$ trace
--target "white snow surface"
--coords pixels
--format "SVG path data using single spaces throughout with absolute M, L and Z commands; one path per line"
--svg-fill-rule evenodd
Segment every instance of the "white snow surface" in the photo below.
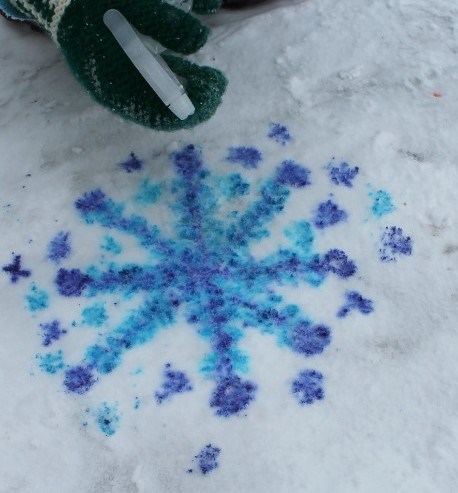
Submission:
M 458 483 L 458 363 L 458 213 L 456 189 L 458 185 L 458 7 L 455 0 L 308 0 L 301 2 L 279 2 L 272 11 L 256 7 L 257 15 L 241 20 L 236 13 L 219 14 L 213 19 L 214 39 L 192 59 L 224 70 L 230 82 L 222 104 L 211 120 L 191 130 L 162 134 L 125 122 L 98 106 L 81 90 L 51 40 L 24 27 L 0 21 L 0 266 L 11 263 L 11 251 L 22 255 L 24 267 L 32 269 L 32 277 L 12 284 L 5 272 L 0 272 L 0 397 L 0 493 L 38 493 L 259 493 L 453 493 Z M 46 260 L 46 244 L 60 230 L 72 232 L 74 254 L 68 265 L 85 267 L 100 255 L 94 232 L 75 213 L 74 199 L 99 186 L 109 195 L 123 201 L 134 192 L 140 178 L 117 167 L 133 151 L 146 163 L 140 177 L 160 181 L 174 177 L 167 155 L 190 142 L 201 147 L 206 168 L 215 175 L 239 171 L 254 187 L 272 174 L 282 159 L 294 159 L 312 171 L 313 187 L 293 192 L 283 213 L 270 225 L 271 235 L 252 248 L 254 256 L 274 251 L 283 240 L 283 228 L 293 220 L 309 217 L 314 204 L 332 193 L 346 205 L 352 220 L 316 235 L 320 252 L 337 244 L 358 262 L 358 278 L 349 282 L 329 278 L 318 290 L 301 285 L 280 288 L 286 301 L 298 305 L 315 320 L 332 327 L 332 343 L 322 354 L 306 359 L 251 329 L 241 344 L 252 360 L 248 378 L 259 385 L 256 398 L 240 416 L 219 418 L 208 404 L 214 383 L 202 378 L 197 365 L 209 347 L 182 318 L 147 344 L 126 354 L 123 364 L 84 395 L 64 393 L 61 376 L 41 373 L 34 355 L 42 350 L 36 326 L 44 320 L 27 312 L 24 299 L 32 280 L 50 292 L 52 313 L 73 320 L 84 306 L 79 298 L 62 299 L 51 290 L 55 267 Z M 289 382 L 304 368 L 316 368 L 324 374 L 325 399 L 301 407 L 291 395 Z M 378 259 L 377 241 L 384 226 L 400 226 L 413 240 L 413 254 L 385 264 Z M 164 364 L 169 361 L 189 375 L 194 389 L 158 406 L 152 394 L 161 384 Z M 116 434 L 106 437 L 84 410 L 98 408 L 104 402 L 119 402 L 120 426 Z M 332 186 L 323 167 L 333 158 L 361 167 L 353 189 Z M 366 316 L 354 311 L 344 319 L 335 318 L 346 288 L 358 290 L 374 301 L 374 312 Z M 228 146 L 256 146 L 266 157 L 257 169 L 246 170 L 224 160 Z M 378 220 L 370 216 L 368 186 L 389 191 L 397 210 Z M 218 468 L 203 476 L 192 459 L 209 442 L 221 448 Z M 271 121 L 286 125 L 294 139 L 284 147 L 266 137 Z M 160 206 L 149 219 L 166 231 L 171 230 L 167 208 Z M 82 341 L 70 335 L 63 343 L 64 353 Z M 141 250 L 132 242 L 130 260 L 141 259 Z M 140 396 L 143 405 L 133 410 L 133 397 Z M 79 328 L 82 340 L 93 329 Z M 139 365 L 144 373 L 132 376 Z

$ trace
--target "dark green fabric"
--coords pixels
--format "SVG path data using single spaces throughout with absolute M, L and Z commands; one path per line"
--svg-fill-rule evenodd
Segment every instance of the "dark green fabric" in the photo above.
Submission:
M 179 129 L 192 127 L 208 119 L 213 115 L 220 103 L 227 84 L 225 76 L 219 71 L 213 68 L 199 66 L 177 57 L 168 55 L 164 57 L 174 72 L 186 80 L 186 90 L 196 109 L 195 113 L 183 121 L 177 118 L 162 102 L 146 82 L 119 46 L 111 33 L 103 22 L 103 15 L 109 9 L 118 9 L 138 31 L 151 37 L 165 47 L 177 53 L 190 54 L 196 51 L 204 45 L 208 37 L 209 29 L 193 17 L 161 0 L 73 0 L 65 11 L 57 30 L 57 40 L 75 76 L 94 99 L 115 113 L 131 121 L 159 130 L 171 131 Z M 219 0 L 198 0 L 197 8 L 211 11 Z
M 193 5 L 193 11 L 198 14 L 208 14 L 216 12 L 221 6 L 223 0 L 194 0 Z

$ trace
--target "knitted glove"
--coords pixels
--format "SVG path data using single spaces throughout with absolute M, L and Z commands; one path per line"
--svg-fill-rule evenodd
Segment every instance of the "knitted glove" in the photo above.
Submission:
M 191 127 L 211 117 L 220 103 L 227 83 L 221 71 L 208 67 L 201 67 L 181 58 L 169 55 L 163 56 L 167 63 L 177 75 L 186 79 L 186 91 L 195 107 L 195 113 L 182 122 L 161 101 L 127 57 L 103 22 L 103 15 L 110 8 L 119 10 L 134 27 L 143 34 L 151 37 L 165 47 L 177 53 L 188 54 L 195 52 L 205 44 L 210 30 L 192 16 L 170 5 L 163 0 L 10 0 L 11 4 L 49 32 L 62 51 L 74 75 L 95 100 L 122 117 L 155 129 L 168 131 Z M 194 0 L 194 11 L 201 13 L 214 12 L 219 6 L 222 0 Z

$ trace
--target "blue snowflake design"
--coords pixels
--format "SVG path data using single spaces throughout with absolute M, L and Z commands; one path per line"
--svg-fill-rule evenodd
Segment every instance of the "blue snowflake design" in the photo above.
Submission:
M 103 243 L 99 243 L 102 259 L 82 269 L 70 266 L 56 267 L 55 288 L 62 297 L 97 299 L 81 311 L 82 326 L 98 328 L 93 342 L 84 349 L 78 359 L 67 362 L 62 351 L 37 356 L 41 368 L 48 373 L 61 373 L 66 392 L 83 395 L 120 365 L 126 352 L 153 340 L 158 331 L 173 326 L 179 309 L 195 332 L 208 343 L 209 350 L 198 367 L 204 377 L 215 382 L 208 401 L 217 416 L 226 417 L 243 414 L 258 393 L 258 384 L 245 376 L 249 371 L 249 356 L 238 347 L 247 330 L 255 329 L 274 338 L 280 346 L 306 358 L 314 357 L 324 351 L 331 343 L 331 328 L 304 314 L 297 305 L 288 303 L 274 289 L 279 286 L 304 284 L 316 289 L 330 275 L 345 281 L 358 273 L 356 264 L 340 247 L 321 252 L 315 251 L 315 237 L 348 218 L 347 213 L 330 200 L 320 203 L 311 213 L 310 219 L 293 222 L 284 230 L 286 243 L 270 254 L 257 259 L 251 252 L 252 245 L 270 236 L 269 225 L 285 208 L 291 192 L 306 189 L 312 183 L 310 170 L 290 159 L 281 162 L 272 175 L 259 184 L 256 191 L 238 173 L 215 177 L 204 166 L 201 151 L 191 144 L 170 155 L 176 177 L 160 185 L 144 179 L 132 202 L 154 218 L 154 208 L 161 195 L 165 195 L 174 218 L 173 233 L 168 235 L 142 215 L 128 213 L 125 203 L 115 201 L 100 189 L 89 190 L 74 202 L 77 213 L 89 227 L 98 227 L 105 234 Z M 301 405 L 323 399 L 322 374 L 309 368 L 298 375 L 291 390 Z M 191 390 L 193 386 L 185 373 L 174 369 L 169 364 L 165 366 L 163 384 L 153 395 L 159 404 L 177 394 Z M 411 239 L 403 237 L 401 228 L 388 228 L 382 239 L 384 255 L 411 254 Z M 112 325 L 104 297 L 113 296 L 130 301 L 135 294 L 138 305 L 126 312 L 120 322 Z M 120 263 L 116 261 L 124 250 L 118 239 L 124 236 L 135 241 L 146 254 L 143 263 Z M 373 310 L 372 302 L 355 291 L 347 291 L 346 303 L 336 316 L 343 318 L 353 309 L 365 314 Z M 44 346 L 54 345 L 66 332 L 58 320 L 40 325 Z M 31 313 L 48 307 L 48 294 L 32 285 L 26 298 Z M 13 282 L 30 274 L 22 269 L 18 255 L 12 264 L 3 268 Z M 68 232 L 58 234 L 56 260 L 67 259 Z

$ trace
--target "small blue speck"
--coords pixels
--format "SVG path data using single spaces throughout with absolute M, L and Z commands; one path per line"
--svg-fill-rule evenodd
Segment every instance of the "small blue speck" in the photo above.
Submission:
M 143 166 L 143 162 L 137 158 L 137 157 L 134 152 L 131 152 L 130 157 L 129 159 L 124 162 L 119 164 L 119 166 L 123 168 L 127 173 L 131 173 L 134 171 L 139 171 L 141 170 Z
M 397 260 L 397 255 L 411 255 L 412 251 L 412 240 L 410 236 L 404 236 L 402 228 L 392 226 L 394 227 L 387 227 L 381 238 L 381 242 L 382 246 L 379 250 L 380 260 L 384 262 L 391 262 Z
M 88 367 L 80 366 L 75 366 L 68 369 L 65 373 L 64 385 L 68 391 L 79 394 L 83 394 L 87 392 L 92 386 L 96 381 L 91 371 Z
M 262 159 L 262 155 L 260 151 L 253 147 L 232 147 L 228 149 L 227 160 L 233 163 L 237 163 L 241 164 L 244 168 L 250 169 L 257 168 L 259 163 Z
M 351 167 L 345 162 L 341 162 L 340 164 L 336 165 L 333 157 L 327 168 L 330 179 L 334 184 L 339 185 L 343 185 L 350 188 L 353 186 L 353 180 L 357 175 L 359 171 L 359 167 Z
M 70 233 L 61 231 L 52 239 L 48 245 L 47 252 L 47 258 L 54 262 L 59 263 L 63 259 L 67 258 L 71 252 L 71 248 L 69 242 L 69 237 Z
M 204 475 L 207 474 L 218 467 L 218 463 L 217 460 L 220 454 L 221 449 L 212 445 L 213 444 L 208 444 L 194 458 L 197 459 L 200 470 Z M 192 470 L 188 470 L 188 472 L 192 472 Z
M 30 294 L 26 295 L 25 297 L 28 304 L 28 309 L 32 312 L 40 311 L 46 309 L 49 305 L 49 295 L 44 291 L 36 287 L 37 286 L 33 283 L 30 289 Z
M 395 206 L 393 204 L 391 195 L 387 191 L 380 190 L 370 193 L 369 196 L 373 199 L 373 203 L 371 207 L 371 211 L 374 216 L 378 218 L 390 213 L 395 210 Z
M 319 204 L 318 208 L 315 213 L 314 224 L 317 228 L 322 229 L 336 224 L 347 219 L 347 214 L 343 209 L 339 209 L 338 205 L 334 203 L 330 200 Z
M 40 324 L 40 327 L 42 330 L 43 346 L 49 346 L 54 341 L 59 340 L 62 335 L 67 333 L 67 330 L 60 327 L 60 323 L 57 319 L 53 321 L 48 323 Z
M 301 406 L 302 405 L 306 404 L 310 405 L 317 400 L 322 400 L 324 397 L 324 392 L 322 386 L 323 376 L 319 371 L 307 369 L 300 372 L 297 378 L 292 383 L 292 392 Z
M 271 123 L 268 135 L 269 138 L 282 145 L 285 145 L 292 140 L 292 138 L 286 126 L 276 123 Z
M 350 291 L 345 293 L 346 301 L 343 307 L 338 311 L 337 315 L 339 318 L 343 318 L 347 316 L 352 310 L 357 310 L 363 314 L 368 314 L 374 311 L 373 305 L 373 301 L 365 298 L 363 298 L 361 294 L 355 291 Z
M 39 366 L 41 370 L 45 372 L 50 374 L 54 374 L 65 367 L 63 360 L 63 353 L 61 349 L 53 353 L 47 353 L 43 355 L 38 354 L 36 357 L 39 362 Z
M 103 325 L 108 318 L 105 308 L 103 303 L 98 303 L 85 308 L 82 312 L 83 323 L 90 326 L 99 327 Z
M 114 435 L 119 427 L 119 422 L 120 420 L 116 404 L 110 407 L 107 403 L 103 403 L 102 407 L 96 411 L 96 420 L 98 425 L 100 429 L 106 436 L 110 436 Z
M 165 365 L 163 373 L 164 380 L 161 386 L 160 390 L 155 392 L 155 395 L 157 403 L 160 404 L 165 400 L 169 400 L 174 394 L 179 393 L 190 391 L 192 390 L 192 386 L 188 378 L 184 372 L 180 371 L 172 370 L 170 363 Z
M 12 283 L 16 283 L 21 277 L 25 278 L 31 276 L 31 270 L 21 269 L 21 255 L 15 255 L 12 263 L 8 265 L 2 267 L 2 270 L 10 275 L 10 279 Z
M 279 184 L 299 188 L 301 188 L 311 184 L 310 179 L 309 181 L 310 172 L 309 170 L 291 160 L 287 160 L 282 162 L 276 173 L 276 179 Z
M 122 252 L 122 248 L 121 244 L 116 241 L 113 237 L 107 235 L 104 237 L 104 241 L 101 245 L 101 249 L 116 255 L 120 254 Z

